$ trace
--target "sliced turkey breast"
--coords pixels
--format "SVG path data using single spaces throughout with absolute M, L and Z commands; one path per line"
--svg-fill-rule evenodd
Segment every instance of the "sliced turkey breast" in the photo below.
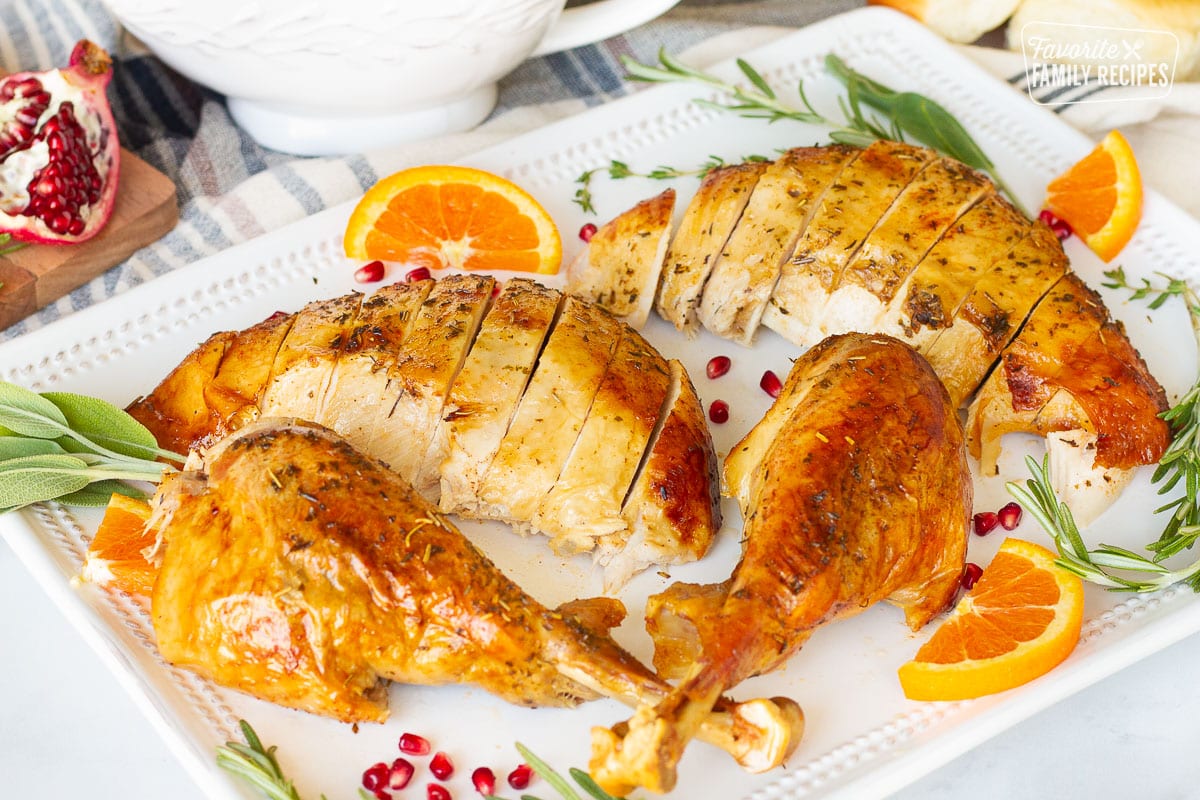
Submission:
M 626 328 L 596 395 L 578 438 L 556 482 L 539 504 L 532 520 L 532 527 L 551 536 L 551 543 L 559 552 L 592 551 L 598 536 L 626 530 L 627 524 L 622 515 L 622 507 L 659 419 L 666 411 L 663 406 L 672 384 L 669 364 L 636 331 Z
M 439 488 L 438 468 L 440 461 L 432 451 L 435 434 L 451 386 L 461 367 L 490 303 L 494 280 L 489 277 L 470 275 L 450 275 L 436 282 L 424 300 L 403 348 L 389 372 L 389 383 L 379 408 L 387 417 L 379 421 L 367 449 L 412 483 L 424 497 L 435 499 Z
M 563 299 L 562 293 L 529 280 L 516 277 L 508 282 L 483 321 L 478 336 L 451 388 L 438 434 L 441 438 L 438 448 L 444 455 L 440 468 L 441 489 L 440 506 L 443 511 L 478 516 L 476 500 L 484 474 L 492 462 L 509 427 Z
M 960 306 L 983 275 L 1002 258 L 1009 254 L 1030 229 L 1030 222 L 1007 201 L 994 192 L 983 198 L 953 224 L 920 262 L 907 283 L 893 298 L 889 306 L 875 323 L 878 332 L 896 336 L 922 352 L 952 322 Z
M 805 229 L 773 290 L 770 313 L 764 317 L 764 324 L 800 346 L 807 347 L 820 341 L 819 321 L 829 297 L 838 284 L 843 269 L 867 236 L 904 188 L 936 155 L 926 149 L 892 142 L 878 141 L 861 150 L 851 150 L 847 158 L 853 158 L 827 192 Z M 837 151 L 846 149 L 833 145 Z
M 857 153 L 852 147 L 799 147 L 788 151 L 763 171 L 705 286 L 698 312 L 699 319 L 705 327 L 715 333 L 748 346 L 753 340 L 785 261 L 791 257 L 797 241 L 806 229 L 845 166 Z
M 246 330 L 236 334 L 230 342 L 211 381 L 204 385 L 204 398 L 209 407 L 222 422 L 223 430 L 234 431 L 257 418 L 263 394 L 271 377 L 271 372 L 277 353 L 295 321 L 295 315 L 278 312 Z
M 330 377 L 329 387 L 315 421 L 339 432 L 356 447 L 364 449 L 369 445 L 379 418 L 378 409 L 387 388 L 391 369 L 417 319 L 420 308 L 433 285 L 431 280 L 412 282 L 402 282 L 382 287 L 363 301 L 355 325 L 346 337 Z
M 924 353 L 945 384 L 953 402 L 961 405 L 983 381 L 1002 351 L 1038 301 L 1069 270 L 1069 262 L 1057 238 L 1049 228 L 1037 221 L 1026 238 L 1021 240 L 1012 251 L 993 265 L 978 281 L 957 312 L 951 325 L 927 346 Z
M 602 309 L 573 297 L 568 297 L 547 342 L 513 419 L 481 484 L 478 497 L 478 513 L 483 517 L 510 521 L 519 527 L 528 528 L 540 503 L 556 482 L 579 435 L 621 336 L 621 325 Z
M 716 168 L 707 174 L 686 209 L 665 259 L 657 306 L 660 315 L 690 337 L 694 337 L 699 327 L 697 308 L 711 272 L 736 224 L 741 218 L 752 191 L 768 164 L 765 160 Z
M 952 159 L 940 158 L 921 171 L 903 190 L 847 263 L 816 324 L 821 337 L 854 331 L 874 332 L 880 330 L 880 324 L 893 299 L 906 290 L 911 277 L 931 248 L 958 219 L 983 197 L 994 190 L 992 183 L 983 175 Z
M 604 225 L 594 233 L 587 246 L 569 266 L 567 273 L 568 291 L 581 298 L 598 304 L 635 328 L 642 328 L 653 305 L 669 240 L 676 195 L 674 189 L 668 189 L 654 197 L 641 202 Z

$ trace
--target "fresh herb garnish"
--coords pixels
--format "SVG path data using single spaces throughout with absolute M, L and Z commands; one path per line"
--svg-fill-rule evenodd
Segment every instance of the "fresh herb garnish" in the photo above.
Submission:
M 124 411 L 103 400 L 82 395 L 58 392 L 37 393 L 16 385 L 0 381 L 0 510 L 12 510 L 33 503 L 56 499 L 69 505 L 104 506 L 114 491 L 137 496 L 141 494 L 117 481 L 128 480 L 159 482 L 168 466 L 160 458 L 183 463 L 184 457 L 159 448 L 153 434 Z
M 21 249 L 28 245 L 26 242 L 13 241 L 12 235 L 8 233 L 0 234 L 0 256 L 6 255 Z M 1 289 L 4 284 L 0 284 Z
M 1156 510 L 1156 514 L 1170 510 L 1171 516 L 1158 540 L 1147 548 L 1155 553 L 1156 560 L 1162 560 L 1193 546 L 1200 537 L 1200 376 L 1181 399 L 1160 416 L 1171 426 L 1172 438 L 1152 477 L 1160 495 L 1169 493 L 1182 483 L 1184 491 L 1181 496 Z M 1109 288 L 1130 291 L 1133 300 L 1149 300 L 1150 309 L 1158 309 L 1172 297 L 1180 297 L 1186 306 L 1197 343 L 1200 348 L 1200 298 L 1186 281 L 1159 273 L 1166 285 L 1158 285 L 1143 277 L 1141 286 L 1131 286 L 1122 268 L 1104 272 L 1107 281 L 1103 285 Z
M 1016 482 L 1007 482 L 1006 487 L 1010 494 L 1019 501 L 1053 539 L 1060 556 L 1057 563 L 1085 580 L 1115 591 L 1134 592 L 1153 592 L 1184 581 L 1195 591 L 1200 592 L 1200 560 L 1179 570 L 1171 570 L 1160 562 L 1165 557 L 1157 553 L 1151 559 L 1117 546 L 1103 544 L 1090 551 L 1084 542 L 1068 506 L 1055 496 L 1049 475 L 1048 456 L 1040 463 L 1027 455 L 1026 462 L 1032 476 L 1022 485 Z M 1135 577 L 1132 573 L 1149 573 L 1148 577 Z
M 593 176 L 604 171 L 610 179 L 618 180 L 637 177 L 655 180 L 664 180 L 681 177 L 694 176 L 702 178 L 712 171 L 729 163 L 720 156 L 711 155 L 704 163 L 691 169 L 660 165 L 650 170 L 640 171 L 630 167 L 626 162 L 612 159 L 607 167 L 596 168 L 583 172 L 575 181 L 578 186 L 573 201 L 582 208 L 584 212 L 595 214 L 596 210 L 592 204 L 591 183 Z M 771 160 L 765 156 L 752 154 L 741 158 L 741 162 L 763 162 Z
M 275 755 L 277 746 L 265 748 L 251 725 L 243 719 L 238 721 L 245 743 L 228 741 L 216 750 L 216 763 L 222 768 L 245 781 L 272 800 L 302 800 L 292 781 L 285 776 Z
M 825 59 L 825 69 L 846 87 L 846 93 L 837 97 L 843 120 L 834 119 L 818 111 L 807 98 L 802 81 L 796 86 L 800 107 L 784 102 L 758 71 L 743 59 L 737 59 L 737 66 L 750 83 L 749 87 L 731 84 L 703 71 L 691 68 L 660 49 L 658 65 L 643 64 L 624 56 L 622 62 L 631 80 L 659 83 L 688 82 L 706 85 L 730 96 L 732 100 L 726 103 L 697 98 L 696 104 L 731 111 L 745 118 L 764 119 L 771 123 L 786 120 L 828 127 L 830 141 L 862 147 L 881 139 L 902 142 L 909 137 L 967 165 L 988 173 L 1000 189 L 1019 205 L 1016 196 L 995 171 L 994 165 L 957 119 L 940 104 L 921 94 L 894 90 L 852 69 L 836 55 L 828 54 Z M 597 168 L 583 173 L 575 182 L 580 185 L 573 200 L 586 212 L 595 214 L 590 187 L 591 177 L 605 168 Z M 660 167 L 644 175 L 648 177 L 675 177 L 666 173 L 697 174 L 691 171 Z M 610 165 L 609 176 L 617 179 L 642 174 L 630 169 L 626 175 L 614 174 Z M 880 118 L 864 112 L 865 105 L 883 114 Z

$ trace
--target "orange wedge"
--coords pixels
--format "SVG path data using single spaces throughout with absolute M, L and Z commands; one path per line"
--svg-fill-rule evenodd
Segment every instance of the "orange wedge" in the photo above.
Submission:
M 352 213 L 344 237 L 345 254 L 352 259 L 400 262 L 406 267 L 436 269 L 452 268 L 464 271 L 509 270 L 548 274 L 557 273 L 561 260 L 561 240 L 555 224 L 543 207 L 527 192 L 506 179 L 481 170 L 457 166 L 425 166 L 401 171 L 380 181 L 367 192 Z
M 155 543 L 155 534 L 145 528 L 151 514 L 151 506 L 145 501 L 114 493 L 111 498 L 101 523 L 87 551 L 82 577 L 93 583 L 148 597 L 151 593 L 158 570 L 144 555 Z
M 1087 156 L 1049 184 L 1047 190 L 1046 208 L 1068 223 L 1090 249 L 1107 262 L 1115 258 L 1132 237 L 1141 219 L 1143 200 L 1142 180 L 1134 154 L 1127 141 L 1118 131 L 1114 130 Z
M 962 700 L 1000 692 L 1026 683 L 1054 668 L 1072 652 L 1080 636 L 1084 597 L 1082 579 L 1056 565 L 1054 552 L 1022 540 L 1010 538 L 1003 542 L 999 551 L 971 591 L 965 595 L 912 660 L 899 669 L 899 678 L 906 697 L 915 700 Z

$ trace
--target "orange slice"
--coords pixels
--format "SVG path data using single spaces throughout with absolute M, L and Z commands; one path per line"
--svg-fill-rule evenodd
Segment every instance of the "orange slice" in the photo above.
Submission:
M 1107 262 L 1112 260 L 1131 239 L 1141 219 L 1143 202 L 1142 180 L 1134 154 L 1127 141 L 1118 131 L 1114 130 L 1087 156 L 1049 184 L 1047 190 L 1046 208 L 1068 223 L 1090 249 Z
M 973 698 L 1014 688 L 1048 672 L 1072 652 L 1080 636 L 1084 596 L 1082 579 L 1056 565 L 1054 552 L 1022 540 L 1010 538 L 1003 542 L 999 551 L 971 591 L 960 599 L 957 605 L 912 660 L 899 669 L 900 682 L 907 698 L 915 700 L 957 700 Z
M 436 269 L 451 268 L 465 271 L 510 270 L 549 274 L 557 273 L 561 260 L 561 240 L 555 224 L 543 207 L 527 192 L 506 179 L 481 170 L 457 166 L 425 166 L 401 171 L 380 181 L 367 192 L 352 213 L 344 237 L 345 254 L 352 259 L 400 262 L 408 267 Z
M 147 597 L 151 594 L 158 569 L 144 555 L 155 543 L 155 534 L 145 528 L 152 508 L 146 501 L 114 493 L 111 498 L 101 523 L 88 549 L 82 574 L 83 580 Z

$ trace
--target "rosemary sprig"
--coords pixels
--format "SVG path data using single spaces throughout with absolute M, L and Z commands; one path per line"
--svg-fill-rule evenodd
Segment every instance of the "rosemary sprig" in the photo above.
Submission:
M 1026 462 L 1032 476 L 1023 486 L 1017 482 L 1006 483 L 1006 489 L 1038 522 L 1053 539 L 1059 554 L 1058 564 L 1086 580 L 1114 591 L 1135 592 L 1152 592 L 1183 582 L 1200 593 L 1200 560 L 1178 570 L 1172 570 L 1160 563 L 1161 557 L 1149 558 L 1117 546 L 1104 544 L 1090 551 L 1085 544 L 1068 506 L 1057 498 L 1050 482 L 1047 456 L 1040 462 L 1027 455 Z
M 229 741 L 216 749 L 216 763 L 222 768 L 251 785 L 271 800 L 302 800 L 292 781 L 286 777 L 275 755 L 277 746 L 265 748 L 252 726 L 246 720 L 238 720 L 245 743 Z
M 1147 547 L 1158 560 L 1163 560 L 1193 546 L 1200 537 L 1200 375 L 1196 381 L 1177 403 L 1161 415 L 1171 428 L 1172 440 L 1151 477 L 1160 495 L 1169 493 L 1182 484 L 1184 490 L 1180 497 L 1156 509 L 1156 513 L 1172 512 L 1158 540 Z M 1108 280 L 1103 285 L 1108 288 L 1130 291 L 1133 300 L 1148 300 L 1150 309 L 1158 309 L 1172 297 L 1179 297 L 1186 304 L 1197 344 L 1200 349 L 1200 298 L 1186 281 L 1159 272 L 1166 285 L 1159 285 L 1143 277 L 1140 286 L 1131 285 L 1121 267 L 1103 273 Z
M 946 155 L 990 174 L 997 186 L 1019 205 L 1016 196 L 995 171 L 994 165 L 957 119 L 942 106 L 929 98 L 914 92 L 898 92 L 851 69 L 843 60 L 832 54 L 826 56 L 825 69 L 845 86 L 846 93 L 837 98 L 843 120 L 835 119 L 822 113 L 809 101 L 802 81 L 797 84 L 798 107 L 783 101 L 758 70 L 741 58 L 737 64 L 750 86 L 732 84 L 702 71 L 689 67 L 660 49 L 657 64 L 643 64 L 625 56 L 622 61 L 631 80 L 659 83 L 682 82 L 703 84 L 729 96 L 730 101 L 694 100 L 701 105 L 733 112 L 745 118 L 764 119 L 772 123 L 786 120 L 828 127 L 830 141 L 862 147 L 881 139 L 903 142 L 910 137 Z M 573 200 L 586 212 L 595 214 L 590 187 L 592 177 L 605 169 L 597 168 L 584 173 L 575 181 L 580 185 Z M 695 173 L 660 166 L 647 175 L 657 172 L 664 177 Z M 869 106 L 884 115 L 880 117 L 866 113 L 863 106 Z M 630 177 L 634 175 L 613 175 L 610 164 L 610 177 Z

